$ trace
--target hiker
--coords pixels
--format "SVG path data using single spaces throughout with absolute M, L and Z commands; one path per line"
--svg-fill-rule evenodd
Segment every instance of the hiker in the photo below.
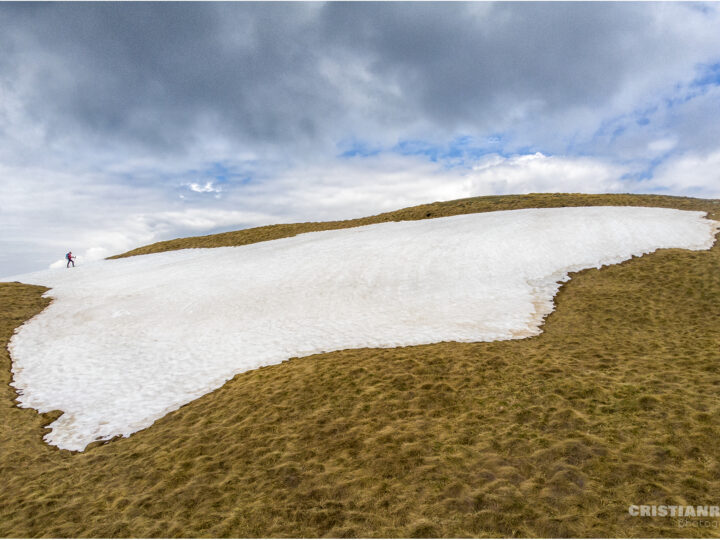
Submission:
M 74 260 L 76 258 L 73 256 L 71 251 L 69 251 L 65 256 L 67 260 L 67 264 L 66 268 L 69 268 L 71 263 L 74 268 L 75 266 Z

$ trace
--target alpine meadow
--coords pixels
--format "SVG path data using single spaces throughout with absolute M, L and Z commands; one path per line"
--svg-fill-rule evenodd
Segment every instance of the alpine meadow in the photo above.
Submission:
M 521 339 L 471 343 L 449 342 L 407 347 L 351 349 L 302 357 L 239 374 L 217 390 L 187 404 L 129 437 L 93 443 L 83 452 L 61 450 L 42 441 L 45 427 L 63 412 L 43 413 L 18 407 L 6 345 L 17 328 L 48 306 L 47 288 L 16 283 L 0 283 L 3 376 L 0 409 L 0 470 L 6 487 L 0 509 L 0 535 L 8 537 L 325 537 L 567 537 L 718 536 L 717 527 L 678 528 L 677 519 L 636 517 L 627 512 L 630 505 L 709 505 L 720 487 L 720 463 L 717 452 L 720 374 L 718 368 L 720 337 L 720 249 L 716 242 L 710 250 L 665 249 L 611 266 L 577 272 L 561 288 L 539 335 Z M 357 220 L 280 225 L 164 242 L 119 255 L 123 257 L 186 248 L 243 245 L 315 231 L 500 210 L 584 206 L 644 206 L 706 212 L 709 219 L 720 218 L 720 201 L 649 195 L 536 194 L 473 198 L 418 206 Z

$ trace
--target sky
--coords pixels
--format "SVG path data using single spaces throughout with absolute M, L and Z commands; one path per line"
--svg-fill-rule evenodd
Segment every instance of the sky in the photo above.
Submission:
M 359 3 L 272 2 L 264 3 L 2 3 L 0 14 L 0 277 L 62 265 L 63 254 L 72 249 L 81 264 L 160 240 L 279 223 L 354 218 L 424 203 L 483 195 L 540 192 L 649 193 L 720 199 L 720 3 L 510 3 Z

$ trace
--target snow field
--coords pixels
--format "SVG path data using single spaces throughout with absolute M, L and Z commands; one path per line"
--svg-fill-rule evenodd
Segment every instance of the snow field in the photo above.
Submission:
M 169 412 L 217 388 L 238 373 L 299 356 L 348 348 L 405 346 L 446 341 L 490 341 L 537 335 L 543 318 L 553 309 L 552 299 L 569 272 L 618 262 L 662 248 L 709 249 L 719 224 L 704 218 L 704 213 L 641 207 L 586 207 L 503 211 L 415 221 L 385 223 L 349 229 L 309 233 L 300 236 L 238 247 L 184 250 L 88 264 L 74 269 L 55 269 L 6 279 L 48 286 L 54 301 L 46 310 L 18 329 L 9 346 L 13 362 L 13 385 L 18 391 L 20 405 L 43 412 L 58 409 L 65 413 L 53 423 L 44 440 L 63 449 L 82 450 L 92 441 L 130 434 L 146 427 Z

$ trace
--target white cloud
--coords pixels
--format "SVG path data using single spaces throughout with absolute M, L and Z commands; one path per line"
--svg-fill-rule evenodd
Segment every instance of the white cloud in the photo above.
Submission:
M 473 194 L 499 194 L 545 192 L 549 191 L 594 193 L 607 192 L 614 192 L 624 189 L 624 185 L 620 179 L 626 169 L 597 159 L 554 156 L 546 156 L 540 153 L 507 157 L 495 155 L 487 156 L 473 168 L 473 172 L 469 180 Z
M 468 187 L 464 181 L 464 171 L 443 170 L 441 166 L 416 156 L 379 155 L 311 164 L 278 173 L 274 178 L 263 184 L 261 193 L 256 194 L 257 203 L 270 203 L 282 209 L 284 213 L 297 219 L 335 219 L 359 217 L 421 203 L 458 198 L 468 196 Z
M 473 169 L 444 167 L 421 156 L 382 154 L 376 156 L 339 159 L 260 171 L 258 181 L 237 185 L 228 182 L 223 188 L 223 199 L 207 198 L 182 201 L 177 198 L 177 184 L 144 182 L 122 183 L 121 176 L 84 173 L 60 173 L 52 170 L 0 167 L 4 198 L 0 215 L 0 228 L 7 232 L 4 239 L 17 242 L 5 250 L 19 250 L 4 262 L 0 275 L 7 275 L 44 267 L 53 262 L 65 264 L 60 257 L 70 249 L 78 255 L 78 263 L 101 258 L 160 240 L 276 223 L 361 217 L 423 203 L 497 193 L 551 191 L 601 192 L 621 190 L 621 168 L 587 158 L 550 157 L 539 154 L 509 157 L 493 155 L 485 158 Z M 196 186 L 205 193 L 218 188 L 209 182 Z M 37 253 L 31 261 L 20 252 L 20 248 Z
M 177 187 L 190 185 L 175 181 L 122 183 L 119 176 L 84 173 L 60 173 L 50 170 L 0 167 L 0 180 L 4 197 L 0 205 L 0 226 L 9 242 L 5 252 L 16 254 L 3 261 L 0 276 L 43 268 L 52 262 L 66 264 L 59 258 L 71 248 L 78 256 L 79 264 L 162 240 L 277 223 L 342 219 L 361 217 L 424 203 L 484 195 L 539 192 L 578 192 L 587 193 L 648 191 L 659 186 L 674 194 L 713 197 L 720 196 L 720 151 L 704 154 L 685 154 L 658 167 L 655 180 L 632 184 L 622 179 L 624 175 L 637 171 L 628 165 L 619 165 L 599 158 L 543 155 L 539 153 L 510 156 L 495 154 L 483 156 L 471 167 L 449 167 L 428 160 L 425 156 L 384 153 L 368 157 L 340 158 L 290 166 L 257 168 L 254 180 L 235 184 L 231 178 L 223 186 L 223 198 L 205 197 L 177 199 Z M 182 178 L 186 170 L 163 169 L 163 177 Z M 654 148 L 670 147 L 672 140 L 659 140 Z M 198 188 L 216 189 L 214 183 L 198 183 Z M 202 164 L 196 163 L 190 170 L 202 170 Z M 152 170 L 152 162 L 143 167 Z
M 625 190 L 621 177 L 628 169 L 595 159 L 548 156 L 535 154 L 506 157 L 494 154 L 486 156 L 471 169 L 460 167 L 448 168 L 419 156 L 384 154 L 314 164 L 276 173 L 273 178 L 265 180 L 254 192 L 243 192 L 242 197 L 246 203 L 256 208 L 268 208 L 268 212 L 296 221 L 311 219 L 322 220 L 359 217 L 424 203 L 493 194 L 562 191 L 593 193 Z
M 671 159 L 664 163 L 656 169 L 653 183 L 670 191 L 670 192 L 706 198 L 720 198 L 720 149 L 706 154 L 688 153 Z
M 157 237 L 172 235 L 174 231 L 180 230 L 194 232 L 199 232 L 236 225 L 245 227 L 250 226 L 269 224 L 276 216 L 260 212 L 246 211 L 236 211 L 208 208 L 192 208 L 179 211 L 163 212 L 133 216 L 136 221 L 144 224 L 147 231 L 151 231 Z
M 654 140 L 648 143 L 648 149 L 651 153 L 656 154 L 663 154 L 671 150 L 676 147 L 677 143 L 677 138 L 672 137 L 665 138 Z
M 53 261 L 65 264 L 61 258 L 69 249 L 78 255 L 78 262 L 95 259 L 132 248 L 139 243 L 153 240 L 153 232 L 133 222 L 130 216 L 166 206 L 162 191 L 145 185 L 127 186 L 115 178 L 104 175 L 79 172 L 63 172 L 37 167 L 12 167 L 0 164 L 0 186 L 3 197 L 0 203 L 0 227 L 8 255 L 0 269 L 0 275 L 45 267 Z
M 214 186 L 212 181 L 207 181 L 203 186 L 197 183 L 193 183 L 187 184 L 188 187 L 191 191 L 199 193 L 218 193 L 222 192 L 222 188 Z

